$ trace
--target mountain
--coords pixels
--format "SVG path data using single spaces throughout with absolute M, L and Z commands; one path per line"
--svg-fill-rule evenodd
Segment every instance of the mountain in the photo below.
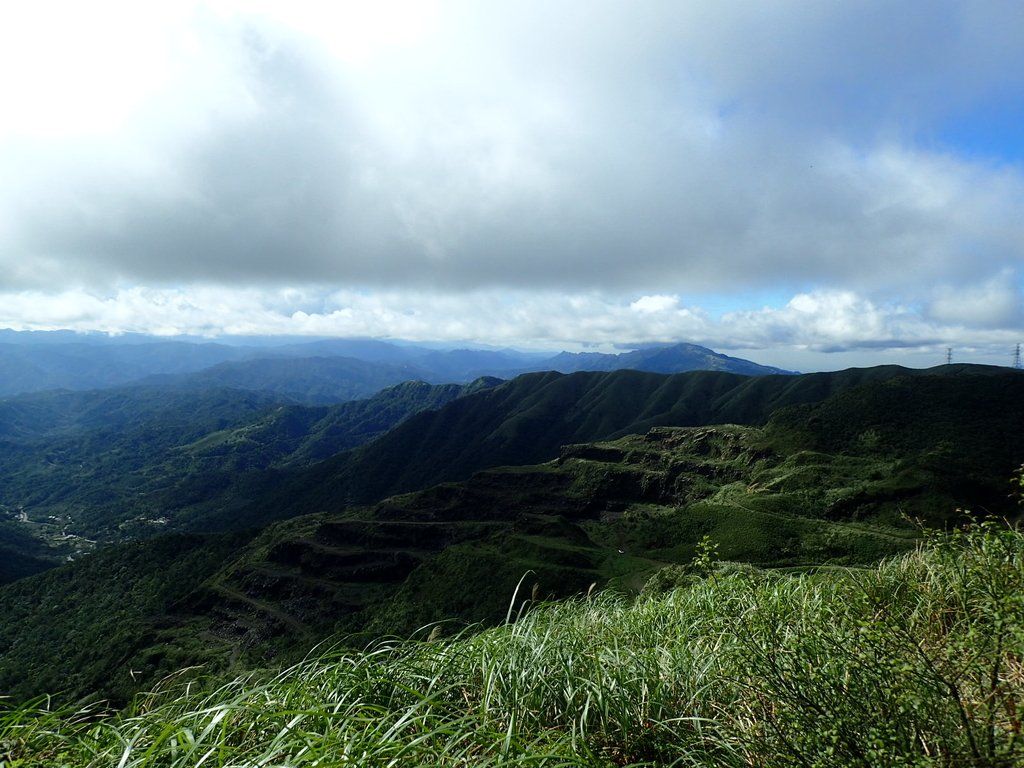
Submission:
M 517 385 L 534 391 L 501 425 L 518 425 L 522 435 L 543 437 L 545 388 L 575 392 L 579 411 L 562 425 L 598 424 L 611 431 L 672 412 L 671 400 L 703 403 L 703 413 L 754 413 L 771 403 L 826 393 L 820 400 L 779 407 L 758 426 L 667 425 L 608 439 L 565 445 L 546 463 L 481 470 L 467 478 L 348 509 L 339 498 L 326 511 L 275 523 L 253 539 L 191 536 L 126 544 L 0 588 L 0 688 L 19 698 L 52 689 L 55 681 L 66 681 L 65 694 L 123 697 L 184 664 L 203 662 L 212 670 L 295 659 L 315 644 L 340 635 L 356 645 L 379 635 L 408 632 L 434 620 L 500 621 L 525 574 L 521 596 L 558 597 L 608 585 L 635 591 L 655 572 L 684 574 L 703 537 L 710 537 L 723 559 L 770 567 L 800 568 L 865 564 L 913 546 L 918 534 L 906 517 L 941 526 L 956 520 L 959 508 L 1011 517 L 1016 507 L 1006 494 L 1008 477 L 1024 452 L 1024 374 L 965 366 L 920 373 L 874 369 L 797 379 L 782 376 L 774 387 L 731 381 L 733 375 L 704 373 L 670 377 L 634 372 L 529 376 Z M 393 435 L 425 419 L 482 412 L 473 403 L 509 399 L 511 382 L 454 401 L 438 411 L 409 418 Z M 631 394 L 643 407 L 618 408 Z M 74 616 L 64 617 L 57 605 L 74 605 Z M 299 473 L 307 484 L 321 475 Z M 178 563 L 192 563 L 185 578 Z
M 919 534 L 907 518 L 942 527 L 955 520 L 961 509 L 1012 518 L 1017 512 L 1006 483 L 1024 452 L 1024 374 L 966 366 L 920 372 L 875 368 L 832 375 L 751 379 L 711 373 L 665 376 L 635 372 L 530 376 L 458 398 L 435 412 L 418 414 L 348 459 L 392 439 L 421 440 L 411 455 L 425 459 L 428 446 L 447 438 L 440 425 L 445 421 L 455 441 L 465 438 L 472 423 L 483 432 L 471 450 L 514 445 L 517 452 L 534 439 L 603 430 L 605 438 L 565 444 L 545 463 L 490 469 L 363 506 L 348 507 L 335 486 L 339 459 L 290 476 L 276 471 L 274 496 L 233 498 L 234 525 L 289 516 L 253 535 L 173 537 L 120 545 L 0 588 L 0 688 L 18 698 L 52 690 L 54 680 L 68 680 L 67 695 L 125 696 L 185 664 L 204 663 L 212 670 L 262 665 L 299 656 L 314 644 L 340 635 L 355 645 L 385 634 L 409 632 L 440 618 L 490 622 L 500 620 L 525 573 L 522 594 L 557 597 L 606 586 L 634 592 L 657 570 L 690 562 L 702 537 L 711 537 L 723 559 L 779 568 L 865 564 L 912 546 Z M 640 426 L 651 421 L 692 419 L 709 414 L 766 415 L 758 425 Z M 490 430 L 482 415 L 504 402 L 504 412 Z M 547 419 L 565 410 L 568 395 L 575 412 L 553 426 Z M 295 517 L 316 497 L 320 512 Z M 73 614 L 52 609 L 72 604 Z
M 0 342 L 0 397 L 29 392 L 60 389 L 85 390 L 123 385 L 154 374 L 180 374 L 196 371 L 216 364 L 246 356 L 247 350 L 224 345 L 175 342 L 164 342 L 105 344 L 80 341 L 68 342 L 22 343 Z
M 468 384 L 430 384 L 420 381 L 407 381 L 383 389 L 371 397 L 330 406 L 313 407 L 297 405 L 282 405 L 258 420 L 246 422 L 207 434 L 193 443 L 179 445 L 177 452 L 206 467 L 238 472 L 271 468 L 290 468 L 307 466 L 377 439 L 416 413 L 438 409 L 457 399 L 499 385 L 502 380 L 484 377 Z
M 407 380 L 418 379 L 432 383 L 463 382 L 486 376 L 514 377 L 525 370 L 558 372 L 634 370 L 662 373 L 673 373 L 703 370 L 728 372 L 748 376 L 792 373 L 719 354 L 705 348 L 687 344 L 641 350 L 617 355 L 590 353 L 565 353 L 524 367 L 525 358 L 507 353 L 472 350 L 400 350 L 405 355 L 389 354 L 375 347 L 370 350 L 379 359 L 369 360 L 350 357 L 306 356 L 312 351 L 325 352 L 350 348 L 342 342 L 317 342 L 281 348 L 271 357 L 221 363 L 201 371 L 173 376 L 153 377 L 149 382 L 195 389 L 214 387 L 233 387 L 278 393 L 307 404 L 326 404 L 365 398 L 385 387 Z
M 371 398 L 323 407 L 299 406 L 270 393 L 218 388 L 194 391 L 148 385 L 86 392 L 45 392 L 0 400 L 0 516 L 26 517 L 39 537 L 53 545 L 36 553 L 50 564 L 78 551 L 92 550 L 92 538 L 108 542 L 127 537 L 149 536 L 168 529 L 189 529 L 187 518 L 180 526 L 174 518 L 175 509 L 232 495 L 244 475 L 273 469 L 302 467 L 375 439 L 418 411 L 435 408 L 500 383 L 498 379 L 481 379 L 468 385 L 435 385 L 408 381 L 383 390 Z
M 484 376 L 510 378 L 527 371 L 559 370 L 564 372 L 626 368 L 668 373 L 695 370 L 721 370 L 750 375 L 787 372 L 719 354 L 705 348 L 687 344 L 649 348 L 619 355 L 563 353 L 551 358 L 515 350 L 467 349 L 438 349 L 429 345 L 401 344 L 364 339 L 262 340 L 233 339 L 231 344 L 192 339 L 160 339 L 132 334 L 121 337 L 63 332 L 17 332 L 0 330 L 0 397 L 22 393 L 60 389 L 79 391 L 145 383 L 196 389 L 218 386 L 275 392 L 309 404 L 327 404 L 368 397 L 384 387 L 414 378 L 432 383 L 466 383 Z
M 80 393 L 42 393 L 0 401 L 0 512 L 26 515 L 39 538 L 57 546 L 55 558 L 94 547 L 88 540 L 111 541 L 171 531 L 228 530 L 261 526 L 275 520 L 379 500 L 393 494 L 470 477 L 473 472 L 495 466 L 528 464 L 552 460 L 564 444 L 611 439 L 655 427 L 727 423 L 760 425 L 781 406 L 815 402 L 862 383 L 905 377 L 997 377 L 1007 370 L 972 366 L 946 366 L 925 373 L 890 367 L 797 376 L 748 377 L 715 371 L 668 375 L 632 371 L 528 374 L 503 384 L 490 378 L 471 385 L 400 384 L 366 400 L 314 408 L 299 406 L 272 394 L 225 389 L 197 390 L 143 387 Z
M 62 389 L 81 391 L 143 383 L 198 389 L 221 386 L 275 392 L 309 404 L 327 404 L 368 397 L 384 387 L 415 378 L 433 383 L 466 383 L 486 375 L 505 376 L 536 362 L 541 356 L 510 350 L 437 349 L 423 345 L 404 345 L 362 339 L 282 340 L 263 339 L 261 343 L 214 343 L 196 340 L 170 340 L 134 335 L 120 337 L 66 332 L 16 332 L 0 329 L 0 397 L 32 392 Z
M 664 346 L 655 346 L 618 354 L 592 353 L 561 353 L 538 364 L 533 370 L 553 370 L 565 373 L 584 371 L 608 371 L 620 369 L 628 369 L 662 373 L 673 373 L 702 370 L 721 371 L 754 376 L 774 374 L 793 374 L 794 372 L 772 367 L 760 365 L 744 359 L 727 356 L 702 346 L 686 343 Z
M 21 518 L 37 540 L 48 543 L 53 555 L 61 557 L 93 549 L 92 539 L 112 539 L 161 531 L 166 524 L 160 492 L 178 491 L 184 496 L 195 481 L 196 467 L 175 461 L 174 449 L 229 426 L 252 421 L 283 405 L 281 398 L 263 393 L 218 389 L 196 393 L 175 391 L 154 387 L 131 387 L 78 392 L 45 392 L 0 399 L 0 512 Z
M 29 690 L 48 690 L 68 699 L 103 690 L 115 693 L 134 690 L 132 658 L 140 648 L 153 646 L 168 607 L 197 589 L 240 550 L 249 537 L 237 534 L 229 536 L 173 535 L 106 549 L 63 566 L 0 588 L 0 689 L 6 694 Z M 164 654 L 168 670 L 203 656 L 201 636 L 188 639 L 180 632 L 181 648 L 150 648 L 151 655 Z
M 279 347 L 277 351 L 297 357 L 321 356 L 326 357 L 349 357 L 366 361 L 413 365 L 437 379 L 444 381 L 463 381 L 478 378 L 485 375 L 513 375 L 525 366 L 544 359 L 546 355 L 510 349 L 433 348 L 429 345 L 415 344 L 395 344 L 376 341 L 366 341 L 343 339 L 335 339 L 291 344 Z
M 279 394 L 301 403 L 313 405 L 329 404 L 367 398 L 387 387 L 406 381 L 433 377 L 429 372 L 410 364 L 392 364 L 341 357 L 271 357 L 223 363 L 193 373 L 174 376 L 156 376 L 145 379 L 144 383 L 197 391 L 212 388 L 233 388 Z
M 527 374 L 434 411 L 418 414 L 371 444 L 353 452 L 343 454 L 291 476 L 275 476 L 254 484 L 247 499 L 218 500 L 216 510 L 201 512 L 214 525 L 224 525 L 237 518 L 242 510 L 255 525 L 286 516 L 335 509 L 348 504 L 371 503 L 392 494 L 419 489 L 436 483 L 466 479 L 475 471 L 495 466 L 528 464 L 552 460 L 564 444 L 610 439 L 660 426 L 690 426 L 721 423 L 759 425 L 782 406 L 821 401 L 833 394 L 866 383 L 888 379 L 926 377 L 984 379 L 990 376 L 1012 383 L 1024 380 L 1006 369 L 977 366 L 948 366 L 922 371 L 890 366 L 794 376 L 747 377 L 736 374 L 703 371 L 671 375 L 630 371 Z

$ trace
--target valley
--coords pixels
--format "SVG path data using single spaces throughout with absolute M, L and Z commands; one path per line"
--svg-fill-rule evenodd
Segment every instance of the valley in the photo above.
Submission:
M 272 363 L 244 360 L 107 388 L 28 392 L 0 399 L 0 690 L 13 705 L 43 697 L 61 706 L 124 707 L 168 683 L 202 687 L 301 663 L 312 652 L 358 654 L 390 637 L 449 648 L 562 601 L 618 600 L 642 606 L 723 583 L 829 583 L 870 577 L 884 563 L 917 556 L 923 540 L 979 519 L 1017 521 L 1021 511 L 1007 484 L 1024 457 L 1024 374 L 1010 369 L 959 364 L 919 370 L 890 366 L 801 375 L 779 372 L 601 370 L 485 375 L 455 383 L 402 380 L 359 400 L 344 377 L 384 369 L 319 358 L 289 358 L 287 349 Z M 692 364 L 693 349 L 678 347 L 635 358 L 650 367 Z M 419 360 L 477 374 L 481 356 L 419 353 Z M 563 367 L 613 365 L 605 356 L 564 357 Z
M 1013 517 L 1017 507 L 1007 495 L 1007 480 L 1024 452 L 1024 377 L 1013 371 L 964 366 L 920 372 L 894 368 L 755 378 L 712 372 L 666 375 L 632 371 L 526 375 L 507 382 L 486 379 L 470 386 L 400 385 L 368 400 L 325 408 L 274 404 L 225 391 L 203 405 L 152 393 L 160 419 L 138 414 L 108 438 L 113 454 L 94 457 L 94 486 L 80 474 L 74 505 L 108 494 L 111 514 L 131 498 L 130 517 L 83 516 L 84 524 L 119 531 L 92 554 L 0 588 L 0 687 L 19 698 L 54 692 L 51 681 L 61 680 L 65 697 L 123 701 L 181 667 L 198 665 L 217 674 L 297 661 L 318 644 L 340 641 L 357 648 L 383 636 L 414 634 L 427 626 L 444 636 L 468 626 L 496 624 L 525 603 L 608 589 L 625 595 L 689 584 L 701 542 L 712 542 L 720 560 L 742 568 L 792 572 L 865 567 L 914 547 L 924 526 L 945 527 L 964 521 L 963 513 Z M 317 461 L 317 454 L 367 430 L 372 414 L 378 425 L 373 440 Z M 68 504 L 60 485 L 45 491 L 40 475 L 29 476 L 45 510 Z M 102 438 L 66 425 L 52 434 L 93 447 Z M 139 490 L 176 503 L 140 513 Z M 181 415 L 209 413 L 205 428 Z M 89 644 L 67 642 L 86 633 Z M 53 608 L 74 603 L 74 614 Z
M 695 371 L 671 374 L 630 370 L 526 373 L 507 380 L 486 376 L 464 383 L 399 382 L 362 399 L 312 405 L 309 391 L 328 391 L 311 379 L 289 395 L 271 377 L 255 388 L 231 387 L 218 363 L 204 384 L 157 381 L 92 390 L 32 392 L 0 399 L 0 550 L 5 553 L 0 592 L 0 690 L 17 701 L 54 693 L 65 699 L 123 702 L 186 666 L 218 675 L 297 662 L 312 648 L 337 641 L 355 649 L 389 636 L 456 635 L 468 627 L 494 626 L 532 602 L 603 591 L 625 595 L 652 594 L 690 583 L 703 546 L 734 568 L 812 573 L 824 568 L 862 568 L 914 548 L 924 527 L 957 525 L 968 508 L 980 516 L 1017 516 L 1005 484 L 1024 453 L 1024 375 L 1005 369 L 958 365 L 920 371 L 889 367 L 803 375 Z M 340 369 L 318 363 L 302 371 L 332 381 Z M 681 350 L 656 350 L 651 366 Z

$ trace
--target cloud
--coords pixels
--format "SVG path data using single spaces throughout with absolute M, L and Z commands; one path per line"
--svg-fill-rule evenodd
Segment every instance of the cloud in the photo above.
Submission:
M 890 358 L 905 363 L 916 354 L 926 366 L 942 362 L 947 346 L 957 347 L 958 359 L 1005 364 L 1020 332 L 996 327 L 968 327 L 957 318 L 945 322 L 897 304 L 882 305 L 851 292 L 822 292 L 796 295 L 782 307 L 727 313 L 715 319 L 698 307 L 686 306 L 678 296 L 641 296 L 630 300 L 607 294 L 524 291 L 334 291 L 203 288 L 185 290 L 130 288 L 105 297 L 82 292 L 0 294 L 0 327 L 43 330 L 56 328 L 201 336 L 256 335 L 359 337 L 448 342 L 452 344 L 491 344 L 547 349 L 619 348 L 685 340 L 783 367 L 810 370 Z M 35 320 L 28 325 L 21 319 L 30 316 Z
M 784 307 L 731 313 L 723 317 L 723 324 L 733 330 L 738 345 L 746 347 L 767 346 L 775 344 L 794 344 L 822 350 L 836 350 L 860 345 L 865 340 L 874 345 L 901 347 L 909 345 L 926 345 L 935 343 L 935 329 L 922 322 L 911 309 L 900 305 L 880 305 L 851 291 L 825 291 L 795 295 Z
M 959 289 L 944 287 L 936 291 L 936 295 L 927 308 L 927 315 L 940 323 L 955 324 L 974 329 L 1024 328 L 1024 291 L 1012 272 L 1005 271 L 997 277 L 979 285 L 965 285 Z
M 630 304 L 630 308 L 637 312 L 645 314 L 653 314 L 676 310 L 679 304 L 678 297 L 662 295 L 645 295 L 634 301 Z
M 59 1 L 7 15 L 0 34 L 4 71 L 25 73 L 10 94 L 10 118 L 0 130 L 0 292 L 60 298 L 100 319 L 106 300 L 158 314 L 185 297 L 210 314 L 204 319 L 179 306 L 191 329 L 221 323 L 207 296 L 256 297 L 252 325 L 406 331 L 434 316 L 438 335 L 480 337 L 463 309 L 512 295 L 552 313 L 564 329 L 506 306 L 495 334 L 569 338 L 711 333 L 700 295 L 775 293 L 830 298 L 813 312 L 800 304 L 730 313 L 718 326 L 758 344 L 781 340 L 825 346 L 870 339 L 937 338 L 928 324 L 986 329 L 1020 322 L 1019 294 L 991 288 L 1024 272 L 1024 171 L 1013 162 L 965 154 L 943 140 L 943 127 L 983 104 L 1024 98 L 1024 13 L 1014 4 L 950 1 L 840 4 L 705 2 L 518 2 L 254 3 L 222 2 L 158 3 L 144 13 L 131 4 L 97 0 L 87 14 Z M 328 310 L 297 304 L 264 317 L 267 297 L 287 291 L 371 297 Z M 75 13 L 70 37 L 51 21 Z

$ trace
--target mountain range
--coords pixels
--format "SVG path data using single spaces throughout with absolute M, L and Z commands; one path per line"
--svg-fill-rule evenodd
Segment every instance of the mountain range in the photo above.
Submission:
M 635 593 L 657 573 L 663 582 L 695 556 L 698 542 L 708 535 L 724 559 L 771 568 L 854 567 L 915 545 L 921 525 L 946 526 L 963 510 L 1012 517 L 1007 481 L 1024 454 L 1024 374 L 1007 369 L 951 364 L 922 372 L 893 366 L 815 374 L 750 376 L 718 371 L 666 374 L 637 371 L 528 373 L 506 381 L 483 378 L 464 386 L 406 382 L 362 401 L 325 406 L 302 405 L 279 393 L 155 384 L 77 393 L 39 393 L 0 400 L 1 542 L 16 556 L 0 594 L 0 690 L 18 700 L 42 693 L 121 701 L 179 668 L 201 663 L 208 670 L 235 670 L 296 659 L 320 642 L 357 644 L 445 619 L 471 623 L 501 620 L 514 596 L 559 597 L 602 587 Z
M 509 350 L 439 349 L 428 346 L 377 341 L 336 339 L 256 345 L 154 339 L 146 336 L 109 337 L 100 335 L 0 331 L 0 397 L 32 392 L 63 389 L 80 391 L 142 383 L 196 390 L 219 386 L 273 392 L 307 404 L 329 404 L 368 397 L 387 386 L 415 379 L 433 383 L 467 383 L 483 376 L 510 378 L 527 371 L 554 370 L 564 372 L 629 368 L 659 372 L 681 372 L 693 370 L 720 370 L 752 375 L 784 373 L 778 369 L 726 356 L 700 346 L 682 343 L 615 354 L 587 353 L 550 356 Z

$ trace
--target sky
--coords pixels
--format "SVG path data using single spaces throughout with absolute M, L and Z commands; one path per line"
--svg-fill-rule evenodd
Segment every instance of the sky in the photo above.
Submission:
M 1001 0 L 802 1 L 670 0 L 413 0 L 335 1 L 38 0 L 0 5 L 0 328 L 179 334 L 367 337 L 574 351 L 684 341 L 796 371 L 891 363 L 923 367 L 954 361 L 1009 365 L 1024 336 L 1024 3 Z

